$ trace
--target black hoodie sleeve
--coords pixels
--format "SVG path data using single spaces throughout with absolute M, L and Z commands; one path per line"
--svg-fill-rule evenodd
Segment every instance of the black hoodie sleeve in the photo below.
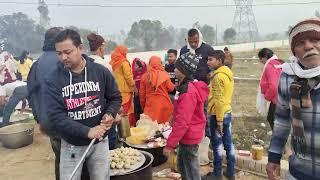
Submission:
M 179 56 L 180 56 L 188 52 L 187 46 L 183 46 L 180 51 Z
M 64 100 L 61 94 L 61 89 L 57 88 L 60 87 L 54 83 L 47 80 L 46 83 L 48 88 L 48 92 L 44 95 L 48 103 L 48 120 L 50 125 L 52 125 L 53 130 L 57 131 L 57 132 L 62 138 L 65 137 L 76 136 L 84 138 L 88 138 L 88 133 L 90 129 L 90 127 L 84 125 L 74 120 L 68 116 L 67 112 L 67 108 L 64 102 Z
M 108 114 L 112 115 L 115 118 L 121 106 L 122 100 L 122 98 L 120 92 L 113 76 L 110 72 L 109 70 L 105 69 L 104 73 L 105 81 L 105 92 L 104 96 L 106 100 L 106 104 L 105 113 Z
M 31 108 L 32 108 L 32 112 L 36 121 L 39 123 L 39 118 L 40 116 L 39 111 L 40 107 L 36 105 L 39 103 L 39 91 L 40 85 L 38 80 L 37 79 L 37 75 L 36 77 L 37 71 L 38 61 L 37 61 L 32 64 L 32 65 L 27 78 L 27 86 L 29 94 L 27 98 L 28 101 Z

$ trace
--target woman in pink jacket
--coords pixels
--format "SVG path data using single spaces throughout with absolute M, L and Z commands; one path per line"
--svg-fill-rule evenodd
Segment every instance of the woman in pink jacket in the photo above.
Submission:
M 282 70 L 281 71 L 281 66 L 284 62 L 284 61 L 280 59 L 275 55 L 274 55 L 273 51 L 267 48 L 264 48 L 259 51 L 258 56 L 260 60 L 260 62 L 264 64 L 264 67 L 262 75 L 260 82 L 259 92 L 257 98 L 263 98 L 265 99 L 260 99 L 260 103 L 264 101 L 270 103 L 267 116 L 267 120 L 269 123 L 272 130 L 273 130 L 274 120 L 274 115 L 276 107 L 278 92 L 278 85 L 280 77 Z M 260 110 L 260 112 L 262 111 L 264 110 Z M 259 95 L 260 92 L 260 97 Z

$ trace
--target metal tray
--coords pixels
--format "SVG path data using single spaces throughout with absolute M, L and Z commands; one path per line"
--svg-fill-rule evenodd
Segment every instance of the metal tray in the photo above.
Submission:
M 144 155 L 139 151 L 139 154 L 141 155 L 139 155 L 141 159 L 142 160 L 133 165 L 130 165 L 132 166 L 128 169 L 122 168 L 124 169 L 111 169 L 110 167 L 110 176 L 112 176 L 123 175 L 135 170 L 137 170 L 139 168 L 145 163 L 146 159 Z M 115 150 L 110 150 L 111 152 Z M 111 161 L 110 162 L 111 164 Z

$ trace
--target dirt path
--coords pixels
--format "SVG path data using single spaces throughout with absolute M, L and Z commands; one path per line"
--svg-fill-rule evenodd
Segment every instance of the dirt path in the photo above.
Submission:
M 4 147 L 0 146 L 0 163 L 2 166 L 0 169 L 0 179 L 13 180 L 32 180 L 43 179 L 54 180 L 54 155 L 51 149 L 50 145 L 49 138 L 40 134 L 39 129 L 35 128 L 34 141 L 32 145 L 14 150 L 4 148 Z
M 38 127 L 35 128 L 34 140 L 33 144 L 26 147 L 14 150 L 7 149 L 1 146 L 0 147 L 0 163 L 2 166 L 0 169 L 0 179 L 3 180 L 54 180 L 54 155 L 51 149 L 50 145 L 49 138 L 40 133 Z M 261 179 L 261 178 L 250 175 L 246 175 L 236 179 L 250 180 Z M 205 174 L 211 170 L 213 167 L 205 166 L 201 168 L 201 174 Z M 164 164 L 153 169 L 156 172 L 163 169 L 168 167 L 168 164 Z M 155 180 L 159 179 L 166 180 L 165 178 L 154 178 Z

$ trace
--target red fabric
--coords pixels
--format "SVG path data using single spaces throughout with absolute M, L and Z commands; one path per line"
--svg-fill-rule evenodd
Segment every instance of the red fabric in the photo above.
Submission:
M 155 89 L 158 89 L 159 86 L 167 80 L 169 79 L 170 80 L 169 74 L 167 73 L 161 63 L 161 58 L 157 56 L 152 56 L 149 61 L 149 65 L 147 73 L 148 73 L 152 86 L 154 86 Z
M 136 114 L 133 113 L 129 114 L 129 122 L 131 127 L 135 127 L 136 125 L 135 115 Z
M 203 138 L 205 129 L 206 122 L 206 118 L 204 110 L 204 103 L 208 96 L 209 90 L 207 86 L 204 82 L 201 81 L 197 82 L 189 82 L 188 87 L 188 92 L 184 93 L 177 98 L 174 103 L 174 120 L 173 129 L 168 139 L 166 148 L 171 149 L 175 149 L 178 143 L 187 144 L 199 144 Z
M 10 74 L 8 69 L 5 69 L 5 75 L 3 76 L 5 76 L 4 80 L 3 85 L 5 84 L 14 82 L 16 80 L 13 80 L 12 76 Z
M 174 89 L 174 85 L 169 78 L 163 83 L 159 86 L 157 90 L 155 90 L 153 86 L 150 83 L 147 78 L 147 73 L 146 73 L 142 76 L 141 83 L 141 84 L 139 92 L 139 97 L 141 106 L 145 115 L 147 115 L 153 120 L 157 120 L 158 123 L 165 123 L 169 121 L 170 120 L 170 116 L 172 116 L 173 110 L 173 106 L 168 93 L 173 91 Z
M 283 62 L 280 60 L 272 59 L 266 66 L 265 70 L 262 75 L 261 82 L 260 80 L 261 91 L 267 101 L 271 101 L 274 105 L 275 104 L 277 103 L 278 91 L 278 85 L 282 69 L 280 68 L 275 67 L 278 66 L 282 64 Z
M 130 113 L 130 114 L 128 113 L 130 109 L 133 104 L 132 102 L 133 100 L 133 92 L 131 96 L 130 95 L 130 100 L 126 103 L 122 105 L 123 111 L 123 113 L 128 115 L 129 121 L 131 127 L 134 127 L 136 123 L 134 113 Z
M 145 62 L 141 61 L 139 58 L 135 58 L 133 61 L 132 66 L 133 78 L 135 82 L 135 84 L 138 90 L 140 89 L 140 84 L 142 76 L 147 70 L 147 66 Z M 142 69 L 139 69 L 139 66 L 135 63 L 138 61 L 140 61 L 143 67 Z

